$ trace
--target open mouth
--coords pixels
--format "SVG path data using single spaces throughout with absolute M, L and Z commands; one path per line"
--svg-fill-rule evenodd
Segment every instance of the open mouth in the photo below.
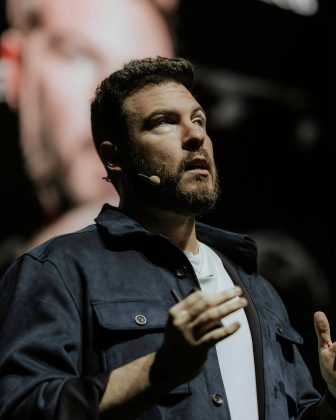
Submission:
M 204 172 L 210 172 L 210 168 L 208 163 L 206 159 L 202 157 L 198 157 L 200 158 L 195 158 L 191 160 L 191 161 L 187 163 L 185 169 L 188 171 L 196 170 Z

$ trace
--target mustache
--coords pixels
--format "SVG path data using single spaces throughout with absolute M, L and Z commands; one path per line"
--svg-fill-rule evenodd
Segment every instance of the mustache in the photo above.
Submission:
M 212 172 L 215 170 L 215 166 L 213 161 L 209 154 L 206 150 L 202 149 L 193 152 L 189 152 L 188 156 L 185 157 L 180 164 L 178 170 L 179 173 L 184 171 L 188 169 L 195 159 L 199 159 L 202 158 L 205 160 L 206 164 L 208 167 Z

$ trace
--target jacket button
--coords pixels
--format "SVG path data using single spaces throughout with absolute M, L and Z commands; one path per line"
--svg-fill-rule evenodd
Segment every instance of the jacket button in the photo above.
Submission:
M 281 326 L 277 325 L 276 324 L 276 329 L 278 332 L 278 333 L 282 335 L 283 333 L 283 328 Z
M 147 322 L 147 320 L 145 316 L 140 314 L 139 314 L 137 315 L 136 315 L 134 319 L 135 319 L 135 322 L 139 325 L 145 325 Z
M 218 406 L 222 405 L 224 401 L 221 395 L 217 393 L 216 393 L 212 395 L 212 400 L 214 404 L 214 405 Z
M 185 266 L 181 266 L 176 269 L 176 275 L 178 278 L 182 278 L 185 277 L 186 273 L 186 268 Z

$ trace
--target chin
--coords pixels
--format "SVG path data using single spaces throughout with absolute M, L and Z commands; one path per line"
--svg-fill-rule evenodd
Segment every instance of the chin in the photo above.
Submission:
M 212 194 L 215 192 L 215 188 L 211 181 L 211 183 L 206 183 L 206 184 L 203 182 L 196 185 L 188 186 L 190 187 L 181 188 L 181 193 L 189 195 L 189 194 L 202 195 L 207 195 Z

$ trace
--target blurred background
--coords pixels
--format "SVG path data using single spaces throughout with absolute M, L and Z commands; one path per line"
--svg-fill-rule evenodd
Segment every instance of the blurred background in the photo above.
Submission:
M 334 263 L 336 259 L 334 190 L 336 181 L 335 170 L 335 59 L 335 6 L 333 0 L 225 0 L 205 3 L 198 0 L 154 0 L 141 2 L 155 5 L 168 28 L 173 47 L 158 47 L 156 52 L 167 51 L 190 58 L 196 64 L 197 74 L 196 91 L 200 101 L 208 111 L 210 137 L 213 141 L 223 194 L 214 212 L 203 217 L 202 221 L 230 230 L 250 234 L 259 245 L 259 271 L 272 282 L 286 302 L 293 324 L 306 339 L 302 352 L 315 375 L 317 387 L 322 390 L 323 384 L 318 375 L 312 314 L 315 309 L 324 309 L 334 323 L 336 319 L 332 303 L 335 294 Z M 22 133 L 19 122 L 20 106 L 9 106 L 6 94 L 5 66 L 15 59 L 24 62 L 24 54 L 17 58 L 12 40 L 2 43 L 0 67 L 0 116 L 1 120 L 0 187 L 1 194 L 0 265 L 3 271 L 12 259 L 31 244 L 35 244 L 57 230 L 51 230 L 31 242 L 31 237 L 52 224 L 56 225 L 66 211 L 79 207 L 80 202 L 65 194 L 63 205 L 47 206 L 36 191 L 36 178 L 30 176 L 26 161 L 30 145 L 23 154 L 20 144 Z M 14 24 L 7 19 L 3 2 L 0 14 L 3 35 Z M 43 25 L 33 15 L 31 26 Z M 68 222 L 64 230 L 73 230 L 78 227 Z M 125 14 L 124 28 L 132 27 Z M 119 31 L 116 39 L 126 49 Z M 12 0 L 19 5 L 32 0 Z

